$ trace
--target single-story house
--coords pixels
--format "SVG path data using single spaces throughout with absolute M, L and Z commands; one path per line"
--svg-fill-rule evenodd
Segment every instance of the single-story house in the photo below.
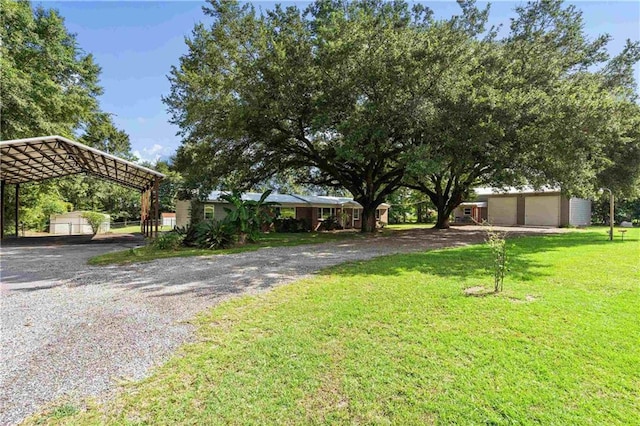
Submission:
M 49 233 L 57 235 L 92 235 L 93 233 L 92 229 L 87 220 L 82 217 L 83 211 L 73 211 L 60 214 L 51 215 L 49 225 Z M 105 233 L 110 231 L 110 217 L 108 214 L 104 214 L 105 219 L 100 225 L 98 233 Z
M 280 217 L 307 220 L 312 230 L 317 228 L 325 218 L 332 216 L 338 217 L 345 229 L 361 227 L 362 206 L 351 198 L 326 196 L 277 194 L 271 193 L 265 201 L 279 204 L 275 209 Z M 204 203 L 203 214 L 203 219 L 214 219 L 221 220 L 225 218 L 227 214 L 225 208 L 231 208 L 228 202 L 220 198 L 225 192 L 213 191 Z M 191 221 L 191 200 L 176 200 L 176 226 L 182 227 L 188 225 Z M 388 214 L 389 204 L 382 203 L 376 211 L 376 218 L 379 223 L 384 225 L 388 224 Z M 258 193 L 244 193 L 241 199 L 258 201 L 262 194 Z
M 464 202 L 453 211 L 454 223 L 482 222 L 484 220 L 495 225 L 549 226 L 553 227 L 568 226 L 588 226 L 591 221 L 591 201 L 586 199 L 565 196 L 558 188 L 543 188 L 536 190 L 532 188 L 525 188 L 521 189 L 511 188 L 504 190 L 493 188 L 475 188 L 476 198 L 472 201 Z

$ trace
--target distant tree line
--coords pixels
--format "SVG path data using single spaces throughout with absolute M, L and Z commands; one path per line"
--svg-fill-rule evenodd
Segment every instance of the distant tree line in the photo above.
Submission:
M 56 10 L 35 7 L 27 1 L 0 0 L 3 24 L 0 28 L 0 114 L 0 135 L 2 140 L 15 139 L 56 134 L 74 139 L 84 144 L 129 160 L 134 160 L 128 134 L 114 125 L 111 114 L 101 110 L 97 97 L 104 91 L 99 84 L 100 69 L 91 54 L 86 54 L 79 46 L 75 36 L 66 29 L 63 19 Z M 140 192 L 91 176 L 77 175 L 24 184 L 20 188 L 20 219 L 27 228 L 44 230 L 51 214 L 62 213 L 71 209 L 100 211 L 110 214 L 113 220 L 136 220 L 140 213 Z M 148 165 L 170 175 L 161 188 L 162 208 L 172 211 L 175 188 L 180 176 L 175 172 L 170 172 L 166 161 Z M 5 225 L 7 233 L 14 232 L 14 209 L 6 207 L 14 204 L 14 190 L 6 188 Z

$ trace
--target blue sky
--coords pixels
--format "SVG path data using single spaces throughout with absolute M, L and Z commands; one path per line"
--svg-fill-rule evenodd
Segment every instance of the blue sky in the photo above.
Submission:
M 172 65 L 177 65 L 179 57 L 186 52 L 184 37 L 189 35 L 195 23 L 207 19 L 200 9 L 205 3 L 200 1 L 140 2 L 92 1 L 72 2 L 34 1 L 35 5 L 58 9 L 65 20 L 67 28 L 77 35 L 78 43 L 85 52 L 92 53 L 102 69 L 101 82 L 105 93 L 100 99 L 102 110 L 114 114 L 114 122 L 130 135 L 134 152 L 143 160 L 152 160 L 168 157 L 173 154 L 180 143 L 180 137 L 175 135 L 179 128 L 168 123 L 169 116 L 160 97 L 169 93 L 168 74 Z M 594 36 L 607 32 L 614 37 L 608 48 L 614 55 L 621 50 L 627 37 L 633 40 L 640 39 L 640 2 L 632 1 L 616 2 L 583 1 L 571 3 L 583 10 L 587 32 Z M 508 25 L 513 8 L 521 2 L 498 1 L 492 3 L 491 23 Z M 460 10 L 454 0 L 447 1 L 424 2 L 440 17 L 449 17 Z M 265 9 L 273 7 L 274 2 L 253 1 L 258 6 Z M 280 2 L 284 4 L 307 4 L 307 2 Z M 636 78 L 640 81 L 640 68 L 636 67 Z

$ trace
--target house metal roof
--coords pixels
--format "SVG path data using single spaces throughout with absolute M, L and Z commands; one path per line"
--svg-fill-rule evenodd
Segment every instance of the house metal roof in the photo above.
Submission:
M 15 184 L 83 173 L 94 175 L 141 191 L 151 188 L 156 178 L 164 178 L 163 174 L 107 153 L 60 136 L 54 135 L 39 137 L 4 141 L 0 141 L 0 153 L 1 159 L 0 176 L 3 181 L 10 184 Z
M 272 202 L 284 205 L 295 205 L 306 204 L 310 206 L 343 206 L 361 208 L 362 206 L 351 198 L 345 197 L 322 196 L 290 194 L 276 194 L 272 193 L 266 198 L 265 202 Z M 208 201 L 213 202 L 220 201 L 225 202 L 221 198 L 222 195 L 230 193 L 223 191 L 212 191 L 208 197 Z M 242 193 L 242 200 L 249 200 L 258 201 L 262 195 L 261 193 Z M 382 203 L 380 207 L 389 207 L 389 204 Z
M 265 201 L 269 202 L 273 202 L 281 204 L 302 204 L 306 203 L 304 200 L 295 196 L 284 194 L 277 194 L 271 193 Z M 208 197 L 208 201 L 215 202 L 217 201 L 226 202 L 220 198 L 226 194 L 230 194 L 230 192 L 224 191 L 212 191 Z M 250 201 L 259 201 L 263 193 L 243 193 L 241 197 L 243 200 Z
M 546 193 L 561 192 L 560 188 L 554 187 L 544 187 L 536 189 L 530 186 L 526 186 L 521 188 L 510 187 L 504 188 L 484 187 L 480 187 L 474 188 L 476 195 L 491 195 L 514 194 L 537 193 Z

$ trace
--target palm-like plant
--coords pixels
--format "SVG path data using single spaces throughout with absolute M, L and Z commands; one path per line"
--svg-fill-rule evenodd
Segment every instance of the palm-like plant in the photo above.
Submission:
M 271 194 L 271 190 L 264 192 L 258 201 L 252 200 L 243 200 L 241 191 L 234 190 L 229 194 L 222 195 L 221 198 L 233 206 L 232 208 L 224 208 L 227 213 L 226 219 L 235 229 L 238 235 L 238 244 L 243 244 L 247 242 L 252 242 L 257 240 L 263 225 L 270 223 L 274 219 L 268 212 L 268 208 L 279 204 L 272 202 L 266 202 L 267 197 Z

